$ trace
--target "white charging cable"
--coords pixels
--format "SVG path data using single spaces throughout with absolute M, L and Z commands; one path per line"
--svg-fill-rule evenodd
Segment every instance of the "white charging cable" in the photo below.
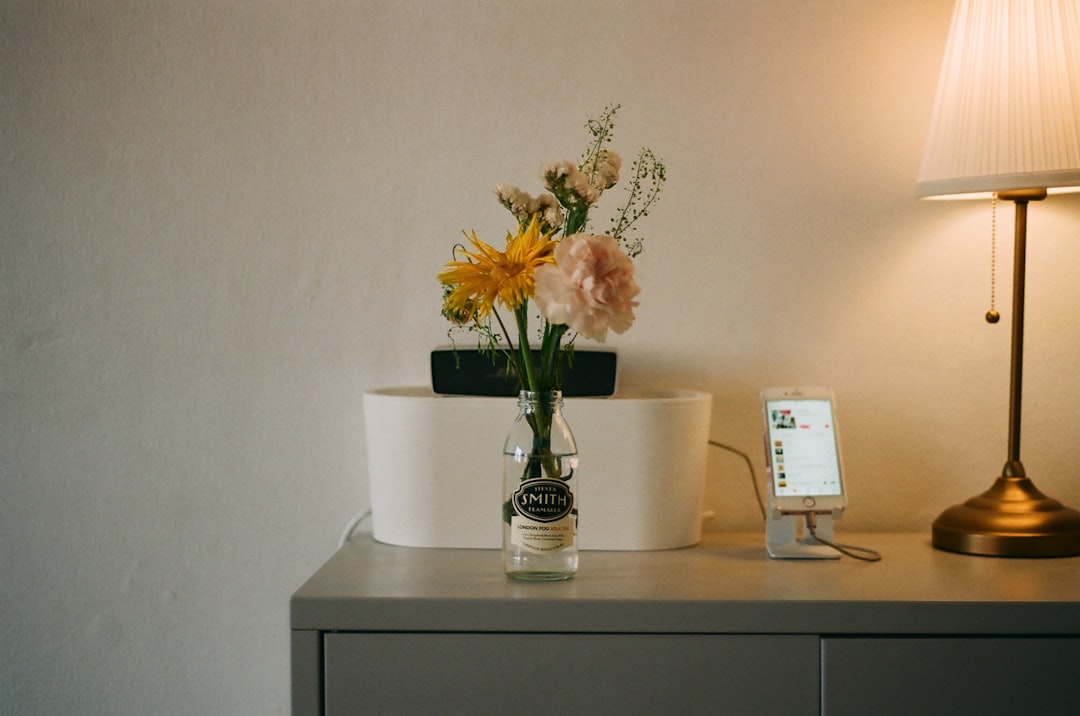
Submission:
M 371 516 L 372 510 L 368 509 L 354 517 L 347 525 L 339 541 L 339 549 L 347 544 L 356 530 L 367 518 Z

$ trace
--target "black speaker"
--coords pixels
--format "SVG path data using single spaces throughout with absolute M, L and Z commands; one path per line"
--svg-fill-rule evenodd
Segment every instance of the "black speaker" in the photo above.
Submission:
M 431 356 L 432 387 L 435 393 L 480 396 L 515 396 L 519 393 L 516 375 L 508 371 L 508 361 L 501 351 L 493 354 L 478 350 L 446 347 L 433 350 Z M 562 378 L 562 390 L 564 397 L 607 396 L 614 393 L 616 378 L 616 355 L 614 351 L 575 348 L 563 361 Z M 539 350 L 533 350 L 534 357 L 539 356 Z

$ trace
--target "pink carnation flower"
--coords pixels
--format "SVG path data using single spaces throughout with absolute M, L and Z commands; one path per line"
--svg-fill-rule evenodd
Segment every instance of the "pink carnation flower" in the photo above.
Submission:
M 556 247 L 554 253 L 556 265 L 546 264 L 535 270 L 535 298 L 546 319 L 554 324 L 565 324 L 581 335 L 599 342 L 605 342 L 608 328 L 621 335 L 634 322 L 634 308 L 639 304 L 634 299 L 641 290 L 634 280 L 634 266 L 629 257 L 621 251 L 616 240 L 608 236 L 598 236 L 579 233 L 563 238 Z

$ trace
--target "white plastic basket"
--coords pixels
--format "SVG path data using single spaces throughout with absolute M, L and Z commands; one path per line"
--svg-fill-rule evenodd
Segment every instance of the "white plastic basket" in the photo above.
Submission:
M 383 543 L 421 547 L 496 548 L 501 546 L 501 452 L 506 433 L 517 414 L 516 399 L 437 395 L 422 386 L 369 391 L 364 398 L 365 426 L 374 538 Z M 689 546 L 700 541 L 704 487 L 711 413 L 711 394 L 696 391 L 661 389 L 626 390 L 605 398 L 565 398 L 563 413 L 576 438 L 579 452 L 579 547 L 588 550 L 655 550 Z

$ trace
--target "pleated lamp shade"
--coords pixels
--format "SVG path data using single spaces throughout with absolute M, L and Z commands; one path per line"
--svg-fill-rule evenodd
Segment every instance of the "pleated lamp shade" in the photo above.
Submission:
M 918 197 L 989 193 L 1022 189 L 1080 188 L 1080 0 L 958 0 L 953 18 L 916 190 Z

